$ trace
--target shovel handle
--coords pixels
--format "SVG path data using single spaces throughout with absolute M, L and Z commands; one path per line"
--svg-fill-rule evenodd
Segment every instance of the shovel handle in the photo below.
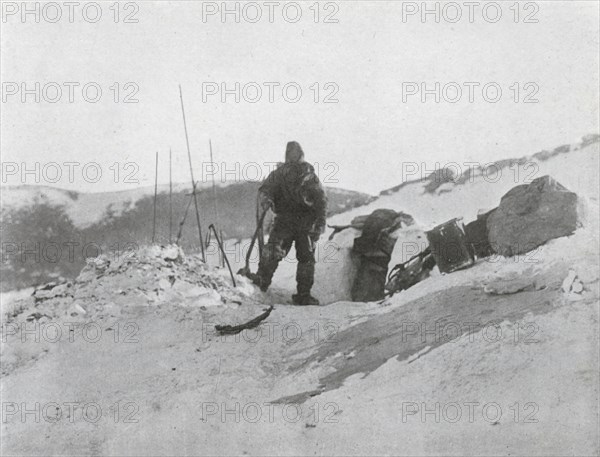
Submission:
M 216 229 L 214 225 L 210 223 L 209 227 L 209 231 L 210 233 L 211 229 L 214 234 L 215 238 L 222 253 L 230 273 L 233 285 L 235 287 L 237 286 L 236 283 L 234 275 L 227 257 L 223 246 Z
M 247 251 L 245 266 L 248 271 L 250 271 L 250 266 L 249 268 L 250 261 L 250 257 L 255 243 L 257 239 L 259 233 L 262 228 L 264 221 L 266 215 L 269 209 L 265 209 L 262 213 L 259 219 L 258 220 L 257 226 L 252 239 L 251 242 L 248 252 Z

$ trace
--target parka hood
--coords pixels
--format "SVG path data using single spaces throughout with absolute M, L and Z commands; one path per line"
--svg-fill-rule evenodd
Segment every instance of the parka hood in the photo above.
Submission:
M 285 157 L 285 163 L 300 163 L 304 162 L 304 153 L 299 143 L 294 141 L 287 142 Z

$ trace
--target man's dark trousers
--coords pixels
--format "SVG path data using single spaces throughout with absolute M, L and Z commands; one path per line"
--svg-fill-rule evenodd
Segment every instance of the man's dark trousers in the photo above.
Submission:
M 259 263 L 258 275 L 261 279 L 261 285 L 266 288 L 271 282 L 274 273 L 279 263 L 288 254 L 294 242 L 298 263 L 296 275 L 298 296 L 309 296 L 314 282 L 315 260 L 315 244 L 310 236 L 310 230 L 314 222 L 312 215 L 281 214 L 276 216 L 273 227 Z

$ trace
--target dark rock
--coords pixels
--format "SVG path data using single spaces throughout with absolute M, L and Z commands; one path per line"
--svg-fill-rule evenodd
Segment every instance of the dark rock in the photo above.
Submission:
M 565 153 L 570 151 L 571 147 L 569 144 L 564 144 L 566 145 L 562 145 L 554 149 L 554 152 L 559 153 Z
M 450 168 L 442 168 L 436 170 L 432 173 L 426 177 L 427 184 L 424 187 L 424 193 L 428 193 L 433 194 L 441 186 L 446 183 L 455 183 L 458 177 L 454 171 Z
M 590 135 L 585 135 L 582 139 L 581 146 L 584 147 L 588 146 L 588 145 L 600 142 L 600 135 L 598 134 L 588 134 Z
M 578 198 L 576 194 L 570 191 L 549 176 L 544 176 L 534 180 L 530 184 L 516 186 L 503 196 L 499 207 L 488 217 L 487 224 L 490 244 L 497 253 L 506 256 L 512 256 L 528 252 L 552 239 L 572 234 L 581 224 L 581 214 L 578 207 Z
M 478 258 L 483 258 L 492 255 L 494 251 L 490 243 L 487 222 L 489 217 L 496 209 L 478 215 L 476 220 L 469 223 L 465 226 L 465 233 L 467 240 L 467 242 L 473 253 Z

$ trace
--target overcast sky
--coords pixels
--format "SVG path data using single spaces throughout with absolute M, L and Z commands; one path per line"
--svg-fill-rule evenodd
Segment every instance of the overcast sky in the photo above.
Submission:
M 85 20 L 79 7 L 70 23 L 68 7 L 62 4 L 62 18 L 52 24 L 56 12 L 48 7 L 37 24 L 31 14 L 23 24 L 20 12 L 4 11 L 1 35 L 3 96 L 1 149 L 3 162 L 48 163 L 95 162 L 101 165 L 104 177 L 97 183 L 86 182 L 77 171 L 71 184 L 65 176 L 55 186 L 91 192 L 135 188 L 120 174 L 115 184 L 112 164 L 139 163 L 139 185 L 153 184 L 155 150 L 161 154 L 160 183 L 168 182 L 168 149 L 173 147 L 173 179 L 180 182 L 190 180 L 178 88 L 182 84 L 196 179 L 202 178 L 201 162 L 209 160 L 208 139 L 212 139 L 216 163 L 226 162 L 232 170 L 236 161 L 249 178 L 257 173 L 248 163 L 262 164 L 282 160 L 287 140 L 300 141 L 309 162 L 316 162 L 329 185 L 374 193 L 402 182 L 402 163 L 487 162 L 501 158 L 521 156 L 577 140 L 584 134 L 598 132 L 598 2 L 585 1 L 521 3 L 516 24 L 514 2 L 501 2 L 502 17 L 494 24 L 495 8 L 475 9 L 471 24 L 468 7 L 461 1 L 462 17 L 452 24 L 458 10 L 447 8 L 437 24 L 432 14 L 423 22 L 419 13 L 403 17 L 403 2 L 340 2 L 321 6 L 317 24 L 311 2 L 301 2 L 302 18 L 292 23 L 297 11 L 289 6 L 283 18 L 283 2 L 274 7 L 273 23 L 269 22 L 269 8 L 261 1 L 262 19 L 251 24 L 257 10 L 247 7 L 238 24 L 232 14 L 223 22 L 219 14 L 203 17 L 202 2 L 137 2 L 136 23 L 122 22 L 134 7 L 122 5 L 117 24 L 109 2 L 101 3 L 103 17 L 94 24 Z M 21 83 L 62 84 L 64 92 L 56 104 L 46 101 L 56 95 L 51 84 L 38 104 L 30 94 L 23 104 L 20 93 L 11 94 Z M 219 94 L 203 97 L 203 83 L 250 84 L 238 104 L 230 94 L 223 104 Z M 451 84 L 438 104 L 430 94 L 423 104 L 419 94 L 403 97 L 403 83 L 425 83 L 432 89 L 435 83 Z M 85 100 L 80 87 L 92 81 L 102 89 L 102 96 L 96 104 Z M 493 82 L 487 96 L 494 98 L 494 86 L 503 89 L 498 102 L 485 101 L 481 87 Z M 80 83 L 70 104 L 66 82 Z M 456 97 L 455 86 L 463 87 L 463 95 L 455 104 L 443 99 Z M 477 83 L 472 104 L 465 82 Z M 268 82 L 276 83 L 273 103 L 269 103 Z M 262 97 L 251 104 L 256 85 L 263 87 Z M 122 103 L 137 86 L 136 103 Z M 294 86 L 302 88 L 300 100 L 293 104 Z M 5 177 L 7 185 L 22 183 L 16 176 Z M 291 83 L 285 101 L 281 86 Z M 88 7 L 86 18 L 93 20 L 95 11 Z M 118 103 L 114 103 L 116 81 L 119 85 Z M 405 12 L 422 3 L 404 4 Z M 338 23 L 323 22 L 328 13 Z M 338 103 L 323 103 L 327 94 Z M 525 97 L 538 103 L 524 103 Z

